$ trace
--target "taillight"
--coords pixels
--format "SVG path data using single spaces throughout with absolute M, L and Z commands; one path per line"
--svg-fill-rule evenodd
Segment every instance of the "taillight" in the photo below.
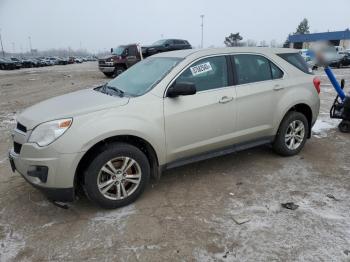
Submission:
M 318 93 L 319 95 L 321 90 L 320 88 L 321 82 L 319 78 L 317 77 L 316 76 L 313 80 L 313 82 L 314 86 Z

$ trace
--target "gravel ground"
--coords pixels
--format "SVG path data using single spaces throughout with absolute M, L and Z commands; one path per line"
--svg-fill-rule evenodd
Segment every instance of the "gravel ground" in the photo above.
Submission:
M 350 204 L 348 200 L 350 193 L 350 135 L 340 133 L 336 127 L 339 121 L 330 120 L 328 114 L 335 92 L 322 71 L 317 72 L 322 78 L 322 105 L 320 117 L 314 128 L 313 136 L 299 155 L 291 158 L 283 158 L 274 154 L 269 147 L 262 147 L 197 163 L 167 171 L 158 183 L 152 182 L 144 194 L 135 204 L 113 211 L 105 211 L 92 206 L 85 198 L 77 200 L 67 210 L 54 206 L 19 176 L 12 174 L 6 157 L 10 142 L 9 134 L 14 125 L 15 115 L 26 107 L 50 97 L 106 82 L 106 78 L 97 69 L 97 63 L 90 62 L 82 64 L 10 71 L 0 71 L 0 261 L 216 261 L 350 261 Z M 338 69 L 334 71 L 339 78 L 347 78 L 350 87 L 350 69 Z M 294 202 L 300 207 L 293 211 L 280 207 L 283 202 Z

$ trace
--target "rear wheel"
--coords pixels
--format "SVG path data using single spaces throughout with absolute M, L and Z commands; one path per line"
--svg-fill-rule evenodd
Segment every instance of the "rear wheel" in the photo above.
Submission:
M 284 118 L 280 126 L 275 140 L 273 144 L 273 148 L 275 152 L 283 156 L 292 156 L 298 154 L 302 149 L 306 143 L 307 135 L 309 131 L 309 126 L 308 122 L 306 118 L 302 113 L 296 112 L 289 112 Z
M 84 189 L 89 199 L 96 204 L 102 207 L 111 209 L 127 205 L 133 202 L 141 195 L 149 181 L 150 175 L 150 166 L 147 158 L 143 152 L 137 148 L 131 145 L 123 143 L 113 143 L 106 147 L 104 151 L 99 154 L 90 164 L 85 173 Z

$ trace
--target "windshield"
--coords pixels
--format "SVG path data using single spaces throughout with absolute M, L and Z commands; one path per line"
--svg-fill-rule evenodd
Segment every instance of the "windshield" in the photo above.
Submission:
M 153 45 L 162 45 L 168 40 L 159 40 L 155 42 L 154 41 Z
M 135 96 L 139 96 L 144 94 L 150 90 L 158 83 L 182 60 L 181 58 L 155 57 L 150 57 L 138 63 L 111 81 L 107 84 L 109 87 L 116 88 L 122 91 L 126 95 Z
M 118 55 L 118 56 L 122 55 L 123 51 L 124 53 L 125 47 L 116 47 L 118 48 L 113 48 L 112 56 L 113 55 Z

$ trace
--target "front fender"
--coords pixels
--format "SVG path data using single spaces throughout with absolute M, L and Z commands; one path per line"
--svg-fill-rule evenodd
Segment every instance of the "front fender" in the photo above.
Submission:
M 55 146 L 58 152 L 67 153 L 86 152 L 97 143 L 111 137 L 126 135 L 136 136 L 148 142 L 154 149 L 158 157 L 159 164 L 165 163 L 166 159 L 165 138 L 162 118 L 156 119 L 151 118 L 146 120 L 146 119 L 132 115 L 124 116 L 116 113 L 115 110 L 108 110 L 92 116 L 91 114 L 85 115 L 75 118 L 71 130 L 62 136 L 63 137 L 56 142 L 60 141 Z

